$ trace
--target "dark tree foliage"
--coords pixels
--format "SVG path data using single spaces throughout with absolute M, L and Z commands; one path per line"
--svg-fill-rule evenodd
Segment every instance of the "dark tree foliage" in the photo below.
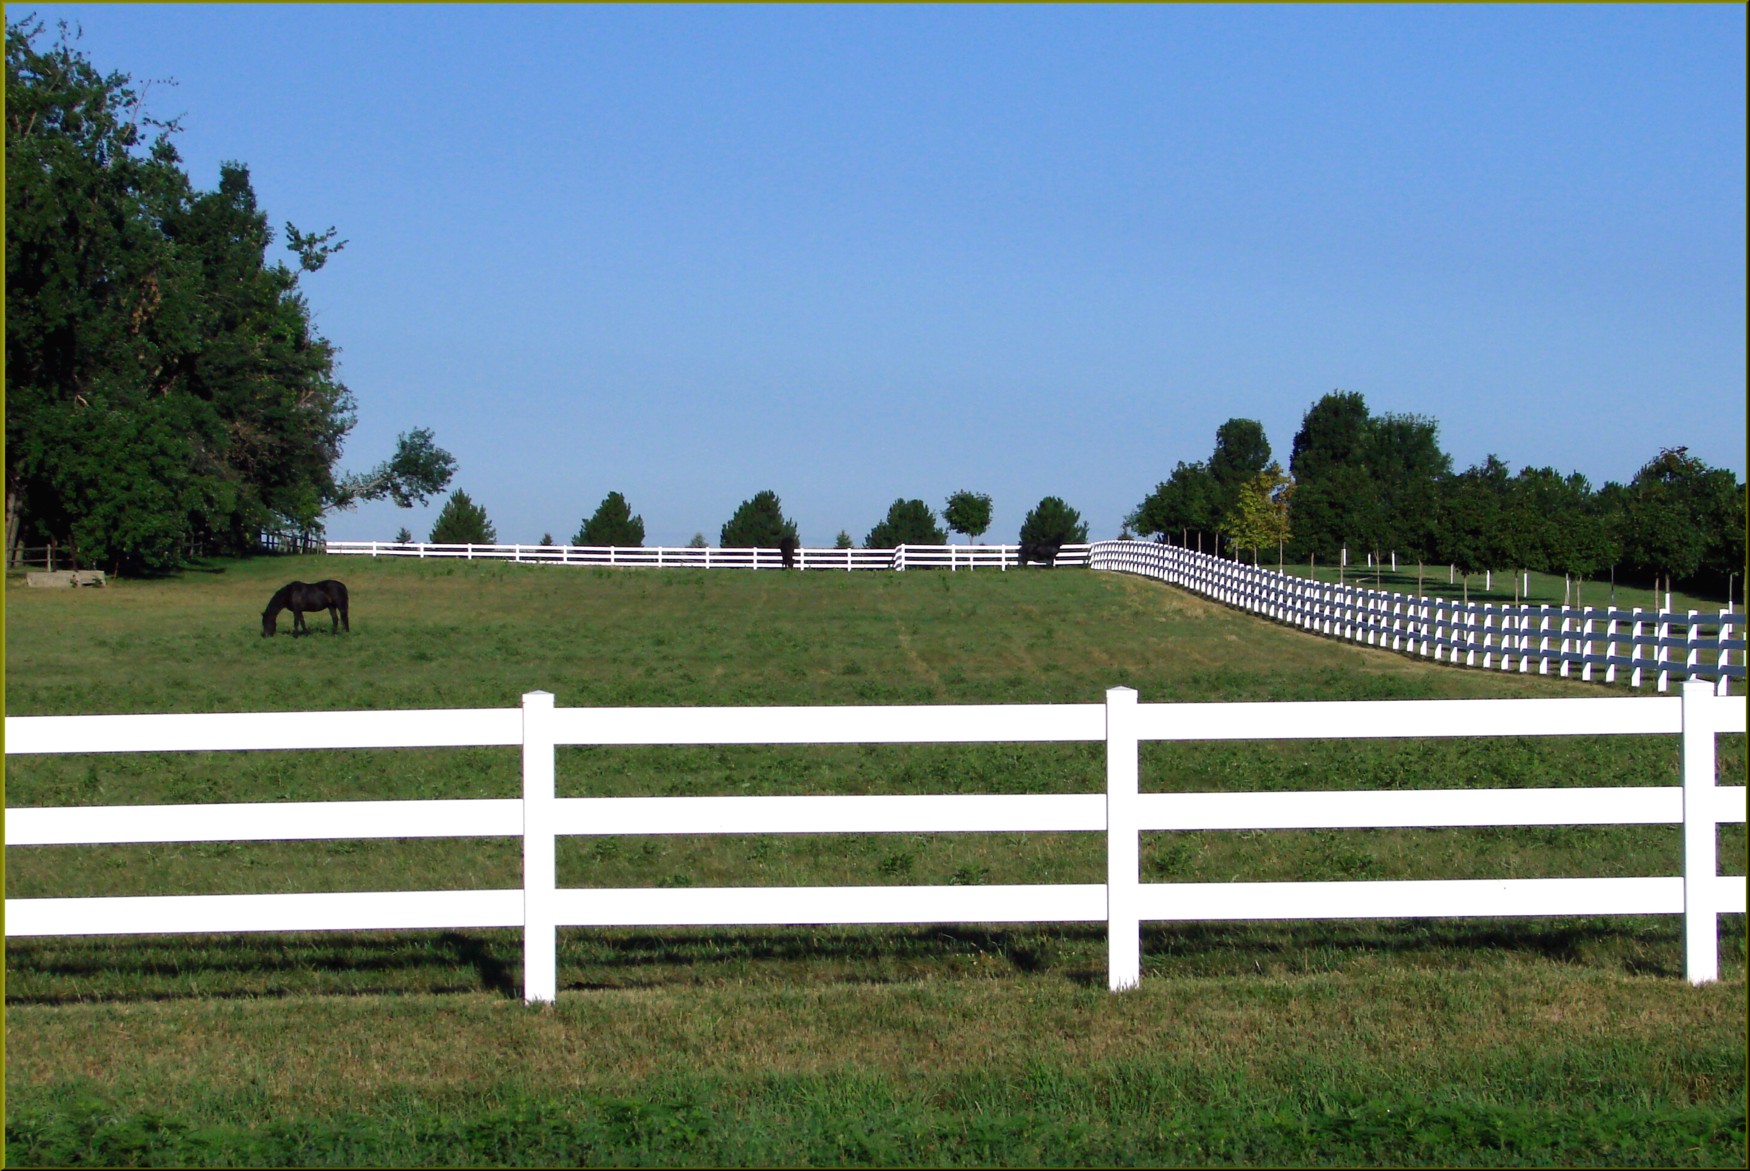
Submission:
M 192 542 L 222 551 L 246 551 L 262 528 L 318 529 L 323 512 L 356 500 L 392 495 L 404 505 L 443 488 L 454 462 L 421 431 L 378 473 L 337 482 L 333 470 L 353 419 L 353 398 L 334 374 L 335 348 L 315 331 L 292 270 L 265 257 L 274 237 L 242 163 L 225 163 L 213 192 L 193 188 L 172 141 L 177 126 L 151 118 L 126 74 L 100 74 L 70 43 L 67 27 L 47 46 L 40 21 L 7 23 L 6 173 L 7 177 L 7 549 L 10 560 L 24 529 L 73 549 L 88 563 L 149 572 L 173 567 Z M 286 226 L 302 270 L 314 271 L 343 244 Z
M 1082 521 L 1078 511 L 1068 506 L 1060 497 L 1047 496 L 1025 516 L 1019 535 L 1020 544 L 1034 544 L 1058 541 L 1064 544 L 1079 544 L 1088 540 L 1088 525 Z
M 987 531 L 992 519 L 992 500 L 990 495 L 963 490 L 955 493 L 947 499 L 943 519 L 952 531 L 966 535 L 969 543 Z
M 495 528 L 490 522 L 484 509 L 473 502 L 464 491 L 457 489 L 446 501 L 435 522 L 429 538 L 431 544 L 495 544 L 497 539 Z
M 1235 509 L 1242 488 L 1269 465 L 1271 452 L 1262 424 L 1257 420 L 1234 418 L 1223 423 L 1217 430 L 1215 447 L 1208 463 L 1209 473 L 1215 487 L 1214 509 L 1218 523 Z
M 624 496 L 616 491 L 610 491 L 600 504 L 594 514 L 582 524 L 571 544 L 581 546 L 610 546 L 636 548 L 642 547 L 645 534 L 645 528 L 641 516 L 634 516 Z
M 1622 564 L 1630 576 L 1688 578 L 1704 572 L 1711 580 L 1745 572 L 1745 489 L 1728 470 L 1710 468 L 1680 447 L 1664 449 L 1638 471 L 1629 484 L 1614 493 L 1611 532 L 1619 544 Z
M 935 515 L 922 500 L 896 499 L 890 506 L 885 518 L 871 529 L 864 542 L 864 549 L 893 549 L 902 544 L 937 545 L 946 543 L 946 535 L 937 523 Z
M 1214 537 L 1222 514 L 1216 510 L 1219 494 L 1216 483 L 1205 462 L 1189 464 L 1181 460 L 1176 465 L 1168 480 L 1158 484 L 1153 491 L 1125 520 L 1125 524 L 1139 533 L 1189 547 L 1199 546 L 1198 534 L 1206 534 L 1204 541 L 1211 550 L 1215 548 Z
M 841 530 L 836 536 L 833 548 L 836 550 L 848 550 L 854 548 L 854 544 L 853 540 L 847 531 Z
M 740 505 L 730 519 L 723 525 L 720 536 L 720 548 L 776 548 L 785 536 L 800 540 L 795 523 L 783 516 L 779 497 L 772 491 L 765 489 Z
M 1294 440 L 1291 466 L 1295 481 L 1293 535 L 1288 550 L 1296 560 L 1310 555 L 1334 561 L 1345 547 L 1352 553 L 1396 551 L 1406 556 L 1432 557 L 1441 531 L 1441 482 L 1450 475 L 1450 458 L 1439 448 L 1437 423 L 1417 415 L 1371 415 L 1361 394 L 1334 390 L 1310 407 Z

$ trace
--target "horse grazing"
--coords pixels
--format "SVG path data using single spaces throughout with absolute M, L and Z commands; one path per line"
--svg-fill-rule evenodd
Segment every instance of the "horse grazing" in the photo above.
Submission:
M 1053 567 L 1065 541 L 1061 536 L 1051 539 L 1021 542 L 1018 566 L 1026 566 L 1030 561 L 1043 564 L 1048 567 Z
M 779 545 L 782 567 L 786 569 L 795 569 L 796 553 L 799 543 L 795 536 L 785 535 L 780 540 Z
M 272 597 L 262 615 L 263 638 L 276 634 L 276 620 L 280 611 L 289 609 L 293 616 L 293 635 L 309 632 L 304 617 L 305 612 L 326 610 L 330 613 L 333 634 L 343 628 L 350 632 L 348 616 L 348 593 L 344 584 L 336 580 L 327 580 L 312 584 L 294 581 L 280 588 Z

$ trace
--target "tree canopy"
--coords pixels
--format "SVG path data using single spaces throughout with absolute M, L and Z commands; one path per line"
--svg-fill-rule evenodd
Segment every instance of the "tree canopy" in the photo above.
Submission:
M 966 535 L 969 543 L 988 530 L 992 517 L 992 499 L 988 494 L 976 493 L 966 490 L 957 491 L 947 499 L 943 518 L 952 531 Z
M 266 257 L 275 235 L 255 197 L 247 165 L 226 161 L 213 191 L 195 189 L 172 142 L 178 126 L 152 118 L 127 74 L 102 74 L 73 47 L 65 24 L 51 44 L 39 20 L 7 23 L 6 173 L 7 177 L 7 550 L 10 561 L 25 530 L 73 548 L 87 563 L 147 571 L 173 567 L 192 543 L 232 553 L 248 550 L 262 529 L 318 530 L 323 513 L 361 500 L 391 498 L 407 506 L 443 489 L 455 465 L 424 430 L 404 434 L 392 459 L 363 476 L 335 476 L 342 443 L 354 422 L 354 399 L 335 374 L 335 346 L 316 332 L 295 271 Z M 302 273 L 314 272 L 346 243 L 286 224 L 286 239 Z
M 1290 501 L 1293 485 L 1278 463 L 1272 462 L 1241 484 L 1234 506 L 1224 518 L 1221 529 L 1235 550 L 1251 549 L 1255 565 L 1260 547 L 1275 546 L 1280 550 L 1291 534 L 1290 519 Z

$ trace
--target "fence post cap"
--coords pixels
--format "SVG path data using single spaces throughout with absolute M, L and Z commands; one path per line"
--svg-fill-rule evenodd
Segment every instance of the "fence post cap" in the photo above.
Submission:
M 1106 690 L 1107 701 L 1128 702 L 1134 702 L 1138 694 L 1135 689 L 1125 686 L 1118 686 Z
M 549 707 L 553 706 L 554 697 L 552 693 L 542 690 L 535 690 L 523 694 L 521 698 L 522 706 L 526 708 L 532 706 Z

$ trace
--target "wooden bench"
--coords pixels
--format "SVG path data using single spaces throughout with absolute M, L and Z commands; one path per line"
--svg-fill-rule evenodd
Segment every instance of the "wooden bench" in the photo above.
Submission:
M 27 587 L 42 587 L 61 588 L 83 586 L 104 586 L 107 581 L 106 573 L 99 570 L 64 570 L 58 571 L 28 572 L 27 576 Z

